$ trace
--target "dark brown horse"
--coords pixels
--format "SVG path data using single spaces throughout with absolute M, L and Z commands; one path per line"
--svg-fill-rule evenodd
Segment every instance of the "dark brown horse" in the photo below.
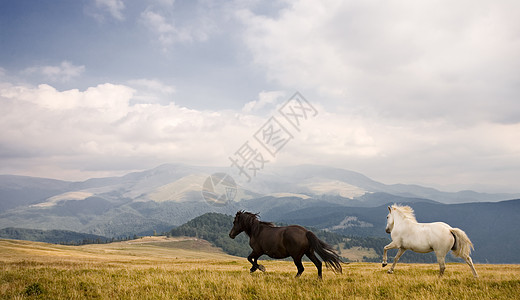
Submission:
M 318 276 L 322 278 L 322 263 L 314 254 L 318 254 L 323 260 L 328 268 L 330 268 L 335 272 L 342 272 L 341 260 L 338 254 L 333 250 L 331 246 L 318 239 L 315 234 L 300 226 L 294 225 L 281 227 L 277 227 L 273 223 L 258 221 L 258 214 L 254 214 L 249 212 L 238 211 L 233 222 L 233 227 L 228 235 L 233 239 L 243 231 L 250 237 L 250 244 L 252 251 L 247 259 L 253 265 L 249 272 L 253 272 L 259 269 L 264 272 L 266 268 L 256 262 L 261 255 L 265 254 L 272 258 L 280 259 L 292 257 L 298 270 L 296 277 L 300 276 L 304 270 L 301 260 L 304 254 L 314 263 L 318 270 Z

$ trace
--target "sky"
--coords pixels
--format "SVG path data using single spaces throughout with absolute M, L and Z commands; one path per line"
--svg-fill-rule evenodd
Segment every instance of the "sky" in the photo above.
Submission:
M 254 153 L 263 155 L 263 163 L 256 159 L 257 172 L 298 164 L 312 164 L 338 167 L 358 172 L 386 184 L 418 184 L 447 191 L 472 190 L 483 192 L 520 192 L 520 14 L 520 1 L 506 1 L 376 1 L 295 0 L 275 1 L 150 0 L 136 1 L 110 0 L 54 1 L 0 0 L 0 173 L 71 180 L 120 175 L 168 163 L 239 168 L 232 160 Z M 297 103 L 302 104 L 298 126 L 291 126 L 287 109 Z M 271 150 L 260 144 L 277 129 L 286 136 L 271 140 Z M 298 102 L 292 98 L 298 92 Z

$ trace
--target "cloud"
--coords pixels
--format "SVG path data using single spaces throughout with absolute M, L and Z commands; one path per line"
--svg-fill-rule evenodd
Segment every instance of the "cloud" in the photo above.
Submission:
M 26 86 L 6 83 L 0 84 L 0 126 L 3 130 L 0 136 L 0 173 L 11 173 L 76 180 L 99 176 L 107 176 L 152 167 L 167 162 L 183 162 L 187 164 L 229 166 L 229 158 L 247 141 L 257 146 L 253 136 L 272 115 L 282 119 L 275 109 L 288 93 L 280 91 L 264 92 L 242 110 L 197 110 L 179 106 L 173 102 L 135 101 L 135 97 L 144 96 L 151 86 L 170 94 L 172 89 L 157 80 L 139 79 L 132 82 L 131 86 L 105 83 L 82 90 L 75 89 L 60 91 L 50 85 Z M 331 165 L 359 171 L 375 179 L 388 183 L 398 183 L 407 178 L 406 182 L 440 186 L 445 185 L 484 182 L 495 190 L 512 191 L 520 165 L 520 133 L 520 124 L 503 124 L 484 122 L 462 128 L 442 120 L 402 121 L 398 124 L 388 119 L 330 110 L 308 98 L 319 113 L 302 124 L 301 130 L 292 132 L 294 138 L 274 157 L 268 157 L 269 163 L 265 168 L 304 163 Z M 481 191 L 488 186 L 480 185 L 473 188 Z
M 224 165 L 228 163 L 227 157 L 233 150 L 237 143 L 242 142 L 251 130 L 250 123 L 259 123 L 258 117 L 238 115 L 230 111 L 200 111 L 178 106 L 173 103 L 165 105 L 154 103 L 142 103 L 132 104 L 133 98 L 141 92 L 128 86 L 105 83 L 82 91 L 76 89 L 60 91 L 47 84 L 43 84 L 36 87 L 6 84 L 0 85 L 0 113 L 6 116 L 0 120 L 0 125 L 3 129 L 0 139 L 0 172 L 5 173 L 16 169 L 18 174 L 31 171 L 33 176 L 42 176 L 63 178 L 63 173 L 71 176 L 72 170 L 78 170 L 75 175 L 83 178 L 116 171 L 121 169 L 128 170 L 148 168 L 167 162 L 183 161 L 187 163 Z M 53 171 L 62 167 L 64 172 L 53 174 L 34 174 L 47 170 L 46 166 L 52 166 Z M 140 80 L 139 83 L 157 83 L 152 80 Z
M 445 1 L 425 2 L 395 1 L 326 1 L 294 0 L 275 15 L 260 14 L 246 8 L 237 11 L 236 16 L 244 25 L 243 39 L 251 54 L 254 64 L 265 72 L 267 78 L 288 89 L 296 87 L 314 92 L 323 105 L 313 127 L 302 133 L 303 142 L 279 161 L 298 163 L 305 160 L 357 170 L 383 182 L 394 183 L 404 182 L 442 186 L 452 189 L 451 184 L 478 183 L 477 191 L 493 185 L 495 190 L 514 190 L 515 183 L 508 180 L 520 165 L 520 107 L 517 100 L 520 93 L 520 60 L 519 25 L 514 15 L 520 13 L 520 3 L 514 2 L 460 1 L 456 3 Z
M 210 18 L 200 12 L 204 10 L 195 10 L 197 13 L 187 17 L 189 21 L 181 22 L 179 21 L 175 22 L 175 8 L 172 2 L 158 6 L 150 6 L 140 14 L 140 20 L 158 40 L 162 46 L 164 51 L 166 51 L 176 44 L 181 43 L 203 42 L 207 40 L 209 36 L 215 29 Z
M 139 103 L 148 103 L 167 104 L 174 101 L 172 97 L 176 91 L 175 87 L 170 85 L 165 84 L 159 80 L 155 79 L 146 79 L 141 79 L 128 80 L 128 85 L 135 87 L 137 92 L 134 96 L 132 100 L 132 104 Z
M 379 113 L 382 117 L 416 119 L 447 117 L 458 123 L 475 122 L 484 119 L 500 122 L 520 122 L 520 107 L 515 104 L 520 73 L 514 71 L 520 66 L 520 44 L 517 37 L 519 27 L 512 12 L 520 12 L 519 2 L 479 2 L 478 6 L 473 2 L 463 1 L 455 3 L 444 1 L 426 3 L 403 1 L 392 2 L 320 1 L 301 0 L 293 1 L 274 18 L 256 14 L 248 10 L 240 10 L 237 15 L 246 27 L 244 39 L 252 54 L 256 64 L 264 70 L 269 78 L 287 87 L 302 87 L 318 90 L 322 95 L 336 100 L 339 105 L 365 109 Z
M 283 91 L 270 91 L 268 92 L 260 92 L 258 100 L 254 100 L 247 103 L 243 106 L 242 111 L 246 113 L 253 113 L 261 110 L 267 106 L 271 106 L 271 111 L 274 107 L 274 105 L 281 100 L 286 101 L 285 96 L 286 98 L 286 93 Z
M 211 1 L 179 1 L 163 0 L 134 3 L 120 1 L 94 2 L 84 5 L 85 13 L 98 17 L 97 13 L 116 21 L 97 27 L 107 33 L 87 42 L 94 47 L 109 47 L 120 55 L 109 64 L 100 64 L 84 58 L 85 66 L 66 60 L 15 70 L 17 62 L 0 67 L 0 127 L 0 172 L 55 177 L 83 178 L 152 167 L 165 162 L 180 162 L 225 166 L 230 163 L 228 157 L 256 132 L 288 97 L 298 89 L 319 111 L 271 163 L 278 164 L 310 163 L 332 165 L 358 171 L 384 183 L 455 184 L 459 187 L 476 183 L 501 186 L 493 190 L 516 189 L 520 159 L 520 107 L 517 102 L 520 91 L 520 45 L 518 41 L 520 5 L 518 1 L 441 1 L 425 2 L 401 1 L 325 1 L 293 0 L 276 2 L 238 1 L 221 4 Z M 48 54 L 41 52 L 25 61 L 48 61 Z M 69 24 L 75 33 L 81 32 L 88 23 Z M 57 39 L 41 36 L 49 49 Z M 121 25 L 131 28 L 128 35 L 120 36 Z M 18 53 L 12 45 L 6 44 L 5 53 Z M 157 56 L 156 48 L 176 55 Z M 24 85 L 36 78 L 41 85 Z M 70 42 L 70 36 L 62 36 L 61 44 Z M 108 43 L 98 39 L 116 36 Z M 130 48 L 127 41 L 141 42 Z M 70 89 L 74 83 L 86 88 Z M 105 83 L 88 87 L 88 82 Z M 71 57 L 65 53 L 52 56 Z
M 125 9 L 124 1 L 120 0 L 95 0 L 96 7 L 108 11 L 112 17 L 120 21 L 124 20 L 123 10 Z
M 80 76 L 85 70 L 85 66 L 74 66 L 71 62 L 67 61 L 63 61 L 58 65 L 36 66 L 25 69 L 22 73 L 27 75 L 36 74 L 42 76 L 47 80 L 54 82 L 66 82 L 70 80 Z
M 316 118 L 309 120 L 277 159 L 277 164 L 288 165 L 306 163 L 335 166 L 358 171 L 374 179 L 388 184 L 399 183 L 419 184 L 454 191 L 462 189 L 473 189 L 480 191 L 519 192 L 514 180 L 520 167 L 520 124 L 500 124 L 488 122 L 481 122 L 471 126 L 459 127 L 443 120 L 403 121 L 397 124 L 394 120 L 374 118 L 368 116 L 327 111 L 322 107 L 318 107 L 319 112 Z

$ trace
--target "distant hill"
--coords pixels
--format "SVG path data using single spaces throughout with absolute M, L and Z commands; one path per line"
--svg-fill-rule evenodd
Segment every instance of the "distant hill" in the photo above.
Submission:
M 111 239 L 101 236 L 70 231 L 64 230 L 40 230 L 34 229 L 12 228 L 0 229 L 0 238 L 32 241 L 49 243 L 60 244 L 76 244 L 103 243 L 110 241 Z
M 0 213 L 21 206 L 27 206 L 43 202 L 48 198 L 65 192 L 71 189 L 72 183 L 64 181 L 50 179 L 8 175 L 0 175 Z
M 415 205 L 419 220 L 424 206 L 424 221 L 430 217 L 458 226 L 471 233 L 477 248 L 475 253 L 481 262 L 495 262 L 494 256 L 510 259 L 510 255 L 495 254 L 491 248 L 500 243 L 504 248 L 517 246 L 519 237 L 509 229 L 517 225 L 519 207 L 512 205 L 505 213 L 500 210 L 505 204 L 499 200 L 518 199 L 520 194 L 490 194 L 468 191 L 449 193 L 415 185 L 387 185 L 373 180 L 357 172 L 336 168 L 307 165 L 281 168 L 260 173 L 251 182 L 238 187 L 236 199 L 224 206 L 214 206 L 205 202 L 201 192 L 205 178 L 216 172 L 230 172 L 230 168 L 201 167 L 178 164 L 165 164 L 155 168 L 118 177 L 96 178 L 80 182 L 72 182 L 49 179 L 7 175 L 0 175 L 0 228 L 19 228 L 49 230 L 67 230 L 111 238 L 166 232 L 206 213 L 217 213 L 231 215 L 242 209 L 261 214 L 263 219 L 276 222 L 300 224 L 354 237 L 389 237 L 383 232 L 387 203 L 408 203 Z M 474 224 L 475 220 L 487 220 L 484 222 Z M 493 246 L 486 241 L 493 241 Z M 478 210 L 469 214 L 472 209 Z

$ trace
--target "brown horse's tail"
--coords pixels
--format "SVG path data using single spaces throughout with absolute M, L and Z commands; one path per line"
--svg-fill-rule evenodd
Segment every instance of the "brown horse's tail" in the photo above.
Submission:
M 331 269 L 337 273 L 342 273 L 342 268 L 341 264 L 342 262 L 340 256 L 335 252 L 331 246 L 326 243 L 322 241 L 312 232 L 308 231 L 306 234 L 308 241 L 309 241 L 311 250 L 318 254 L 322 259 L 325 263 L 326 267 Z

